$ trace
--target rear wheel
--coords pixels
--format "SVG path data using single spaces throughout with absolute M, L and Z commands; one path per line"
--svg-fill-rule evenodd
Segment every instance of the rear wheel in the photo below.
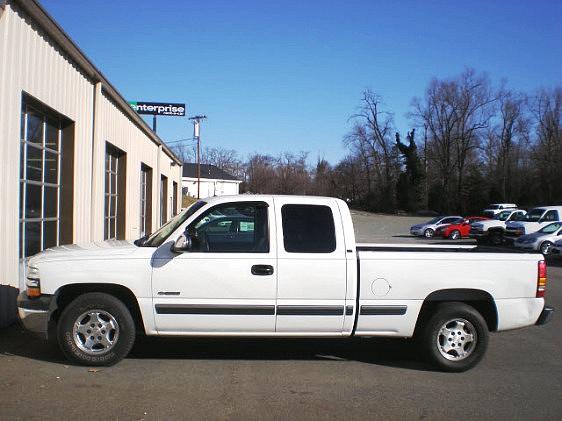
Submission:
M 455 240 L 460 239 L 461 237 L 460 231 L 456 230 L 454 230 L 450 233 L 449 237 L 450 239 Z
M 424 236 L 427 238 L 432 238 L 434 235 L 434 230 L 430 228 L 429 228 L 424 231 Z
M 419 339 L 429 361 L 439 369 L 452 372 L 461 372 L 469 369 L 476 365 L 484 356 L 488 342 L 488 331 L 486 322 L 480 314 L 474 308 L 463 303 L 445 303 L 439 305 L 434 314 L 420 330 Z
M 553 245 L 553 243 L 549 241 L 545 241 L 541 244 L 540 249 L 540 250 L 543 255 L 547 255 L 550 254 L 551 249 Z
M 135 325 L 132 317 L 125 304 L 113 296 L 105 293 L 87 293 L 76 298 L 63 310 L 57 326 L 57 336 L 59 344 L 63 352 L 68 359 L 83 365 L 95 366 L 112 365 L 124 358 L 130 351 L 134 343 L 135 337 Z
M 503 233 L 500 231 L 494 231 L 489 234 L 489 239 L 491 244 L 498 246 L 502 244 L 503 240 Z

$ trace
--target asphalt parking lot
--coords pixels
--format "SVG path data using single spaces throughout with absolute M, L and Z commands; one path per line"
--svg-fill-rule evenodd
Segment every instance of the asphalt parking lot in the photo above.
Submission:
M 15 326 L 0 331 L 0 419 L 118 419 L 122 420 L 163 419 L 489 419 L 559 419 L 562 412 L 562 321 L 558 312 L 546 326 L 492 334 L 487 355 L 480 365 L 466 373 L 452 374 L 433 371 L 420 357 L 416 346 L 408 340 L 339 340 L 171 339 L 147 338 L 138 342 L 130 356 L 114 367 L 95 369 L 69 365 L 58 350 Z M 386 242 L 419 241 L 406 236 L 412 218 L 378 216 L 359 213 L 353 216 L 358 226 L 358 240 L 364 242 Z M 562 261 L 550 262 L 547 303 L 562 310 Z

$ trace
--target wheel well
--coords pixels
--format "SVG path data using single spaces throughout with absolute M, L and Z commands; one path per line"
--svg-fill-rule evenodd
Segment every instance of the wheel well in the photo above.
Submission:
M 488 330 L 493 332 L 497 330 L 498 322 L 497 310 L 492 296 L 488 293 L 482 290 L 472 289 L 448 289 L 436 291 L 427 296 L 423 303 L 416 325 L 416 331 L 428 319 L 433 315 L 437 306 L 442 303 L 447 302 L 461 302 L 471 306 L 479 312 L 485 320 L 488 326 Z
M 65 307 L 76 298 L 83 294 L 93 292 L 99 292 L 111 295 L 122 301 L 130 311 L 134 321 L 137 332 L 145 332 L 142 316 L 136 297 L 131 290 L 121 285 L 115 284 L 98 284 L 93 283 L 89 284 L 70 284 L 62 287 L 55 293 L 57 308 L 53 313 L 50 321 L 55 325 Z
M 502 234 L 504 233 L 504 229 L 500 227 L 493 227 L 488 230 L 489 233 L 498 233 Z

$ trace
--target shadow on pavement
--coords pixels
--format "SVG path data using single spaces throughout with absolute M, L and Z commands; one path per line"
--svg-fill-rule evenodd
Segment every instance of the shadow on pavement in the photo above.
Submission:
M 424 371 L 434 371 L 421 357 L 419 349 L 412 340 L 394 339 L 358 339 L 329 339 L 233 338 L 163 338 L 139 336 L 133 349 L 127 359 L 132 360 L 154 359 L 217 360 L 272 361 L 295 360 L 307 360 L 356 361 L 370 364 Z M 0 330 L 0 354 L 13 355 L 40 361 L 68 365 L 72 365 L 63 355 L 56 345 L 51 344 L 39 337 L 29 333 L 19 326 L 17 325 Z

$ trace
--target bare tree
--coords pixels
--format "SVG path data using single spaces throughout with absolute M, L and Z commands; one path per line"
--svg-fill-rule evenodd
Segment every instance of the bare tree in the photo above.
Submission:
M 428 158 L 435 165 L 437 175 L 440 179 L 443 198 L 443 209 L 448 211 L 454 208 L 462 212 L 467 208 L 463 195 L 464 177 L 467 164 L 472 160 L 477 158 L 476 151 L 479 147 L 483 130 L 487 128 L 493 113 L 492 105 L 496 99 L 492 92 L 491 85 L 486 75 L 479 75 L 472 69 L 468 69 L 456 79 L 444 80 L 433 79 L 430 83 L 423 101 L 416 97 L 413 101 L 414 111 L 412 115 L 421 124 L 428 128 L 430 139 Z
M 527 153 L 529 123 L 526 113 L 526 99 L 524 95 L 512 92 L 503 86 L 497 94 L 498 100 L 497 114 L 494 120 L 494 124 L 489 128 L 484 149 L 489 169 L 488 173 L 493 183 L 491 195 L 498 195 L 497 199 L 492 200 L 512 201 L 514 195 L 518 195 L 519 191 L 516 187 L 521 185 L 521 169 L 524 165 L 522 158 Z
M 562 88 L 559 87 L 552 90 L 543 90 L 539 92 L 532 106 L 532 110 L 536 121 L 536 143 L 533 149 L 533 156 L 535 170 L 538 177 L 538 185 L 545 201 L 549 203 L 553 203 L 557 201 L 562 201 L 562 184 L 560 181 L 562 174 L 561 166 L 562 160 Z
M 352 148 L 359 157 L 363 160 L 367 177 L 367 191 L 371 193 L 371 182 L 372 174 L 378 185 L 374 201 L 381 210 L 389 210 L 395 208 L 395 191 L 394 187 L 399 169 L 399 162 L 397 150 L 393 142 L 393 121 L 392 114 L 382 109 L 382 98 L 370 90 L 364 90 L 358 112 L 351 117 L 356 123 L 352 130 L 344 139 L 345 144 Z

